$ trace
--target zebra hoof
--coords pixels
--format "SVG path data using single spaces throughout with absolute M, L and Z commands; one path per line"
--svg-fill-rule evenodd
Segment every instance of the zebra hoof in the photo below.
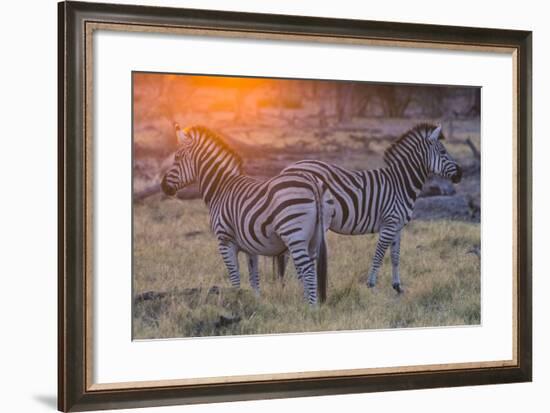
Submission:
M 393 283 L 392 286 L 395 291 L 399 294 L 405 293 L 404 292 L 404 291 L 399 283 Z
M 367 287 L 370 288 L 374 288 L 376 284 L 376 283 L 371 281 L 367 281 Z

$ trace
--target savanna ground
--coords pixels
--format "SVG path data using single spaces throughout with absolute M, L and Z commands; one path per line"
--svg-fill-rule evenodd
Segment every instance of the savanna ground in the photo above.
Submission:
M 480 260 L 474 249 L 480 244 L 479 224 L 447 220 L 429 221 L 414 221 L 404 229 L 401 251 L 401 273 L 405 294 L 397 295 L 391 287 L 391 265 L 387 255 L 376 288 L 370 290 L 358 280 L 368 269 L 375 249 L 376 235 L 344 236 L 328 233 L 329 261 L 329 282 L 327 303 L 313 309 L 305 303 L 301 285 L 296 278 L 294 267 L 290 264 L 283 282 L 273 275 L 271 259 L 260 259 L 261 294 L 257 297 L 249 286 L 244 255 L 241 260 L 241 290 L 231 289 L 214 237 L 209 233 L 207 212 L 202 200 L 179 201 L 175 199 L 162 201 L 159 197 L 153 197 L 148 203 L 135 206 L 134 283 L 135 296 L 150 291 L 165 292 L 166 296 L 136 301 L 134 309 L 134 339 L 221 335 L 277 333 L 405 327 L 471 325 L 480 323 Z
M 480 233 L 480 160 L 474 149 L 480 147 L 480 120 L 471 103 L 479 105 L 479 96 L 470 89 L 355 85 L 351 88 L 330 82 L 316 85 L 303 81 L 253 81 L 250 87 L 241 79 L 232 79 L 225 84 L 223 78 L 208 87 L 210 79 L 159 75 L 144 75 L 143 79 L 136 77 L 134 92 L 133 338 L 138 339 L 394 328 L 448 326 L 479 324 L 481 316 Z M 388 251 L 375 289 L 369 289 L 359 280 L 369 270 L 378 234 L 347 237 L 328 232 L 329 261 L 327 302 L 317 307 L 307 305 L 293 266 L 290 262 L 283 281 L 274 277 L 271 258 L 260 257 L 260 296 L 256 296 L 249 286 L 245 255 L 241 254 L 241 289 L 232 289 L 215 240 L 209 228 L 207 208 L 194 187 L 181 191 L 175 199 L 158 193 L 158 186 L 163 172 L 171 162 L 170 154 L 174 147 L 172 123 L 174 119 L 183 125 L 200 123 L 221 133 L 243 159 L 244 172 L 259 179 L 272 176 L 289 164 L 301 159 L 319 159 L 351 168 L 370 169 L 383 166 L 382 152 L 405 131 L 421 121 L 441 123 L 446 136 L 445 147 L 464 169 L 463 181 L 456 186 L 441 180 L 428 182 L 416 205 L 413 221 L 404 228 L 401 245 L 401 278 L 405 293 L 398 296 L 391 287 L 391 265 Z M 167 93 L 179 89 L 179 94 Z

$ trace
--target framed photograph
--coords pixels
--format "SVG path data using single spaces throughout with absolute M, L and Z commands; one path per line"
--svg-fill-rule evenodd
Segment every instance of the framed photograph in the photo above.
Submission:
M 74 2 L 59 2 L 59 411 L 77 411 L 531 381 L 531 32 L 506 30 Z

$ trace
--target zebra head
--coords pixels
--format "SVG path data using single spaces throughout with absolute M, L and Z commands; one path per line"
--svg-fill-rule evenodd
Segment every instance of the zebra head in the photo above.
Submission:
M 175 153 L 173 165 L 168 169 L 164 175 L 161 183 L 161 187 L 164 193 L 171 196 L 175 195 L 177 191 L 194 182 L 197 176 L 194 162 L 192 160 L 193 138 L 185 129 L 181 129 L 177 123 L 174 125 L 178 143 L 178 148 Z
M 441 126 L 437 126 L 433 131 L 427 133 L 427 137 L 428 171 L 433 174 L 436 175 L 451 179 L 452 183 L 459 183 L 462 177 L 462 170 L 458 163 L 450 156 L 442 142 Z

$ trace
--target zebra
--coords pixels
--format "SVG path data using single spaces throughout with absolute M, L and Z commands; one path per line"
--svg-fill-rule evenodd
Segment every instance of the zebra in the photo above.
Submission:
M 331 195 L 321 182 L 311 175 L 300 171 L 284 173 L 262 182 L 243 174 L 241 157 L 229 147 L 222 137 L 206 127 L 194 126 L 183 128 L 175 124 L 178 147 L 174 155 L 174 162 L 162 178 L 161 187 L 164 193 L 173 196 L 177 191 L 194 182 L 198 183 L 199 191 L 209 210 L 210 226 L 218 242 L 218 248 L 229 274 L 230 281 L 233 287 L 240 287 L 238 252 L 246 252 L 250 284 L 254 291 L 259 295 L 258 255 L 277 256 L 288 250 L 292 258 L 303 286 L 305 299 L 314 306 L 318 300 L 318 287 L 321 302 L 326 296 L 326 256 L 325 235 L 332 212 Z
M 349 170 L 336 165 L 314 160 L 304 160 L 287 167 L 283 172 L 292 172 L 307 171 L 320 179 L 329 189 L 335 201 L 333 218 L 330 223 L 330 230 L 339 234 L 356 235 L 379 232 L 379 236 L 371 267 L 368 274 L 367 286 L 371 288 L 376 285 L 379 271 L 387 248 L 391 248 L 392 278 L 392 286 L 399 294 L 403 292 L 399 271 L 401 230 L 411 220 L 415 202 L 425 182 L 430 175 L 437 175 L 451 179 L 453 183 L 458 183 L 462 176 L 462 170 L 448 153 L 442 142 L 444 138 L 442 127 L 422 122 L 404 134 L 384 152 L 384 160 L 387 166 L 373 170 Z M 283 276 L 287 258 L 282 255 L 275 259 L 274 267 L 277 268 L 279 276 Z

